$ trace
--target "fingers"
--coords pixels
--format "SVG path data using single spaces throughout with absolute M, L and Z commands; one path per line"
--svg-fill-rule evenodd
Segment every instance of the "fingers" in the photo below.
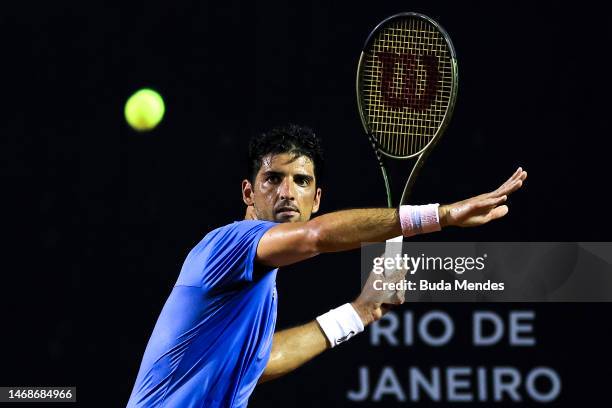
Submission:
M 510 178 L 505 181 L 496 191 L 496 192 L 510 185 L 520 178 L 522 173 L 522 169 L 520 166 L 513 174 Z
M 447 225 L 470 226 L 481 225 L 495 219 L 505 216 L 508 212 L 508 207 L 504 204 L 510 194 L 521 188 L 527 177 L 527 173 L 520 166 L 509 179 L 496 190 L 490 193 L 483 194 L 448 206 L 450 208 L 447 215 Z
M 522 167 L 519 167 L 515 172 L 512 177 L 508 180 L 510 182 L 507 184 L 511 184 L 517 181 L 523 181 L 525 180 L 527 176 L 527 172 L 522 169 Z
M 503 183 L 502 186 L 503 187 L 507 186 L 513 183 L 517 180 L 519 180 L 523 172 L 521 167 L 519 167 L 510 178 Z
M 523 171 L 519 166 L 519 168 L 512 177 L 511 177 L 503 184 L 493 193 L 494 196 L 510 194 L 522 187 L 523 182 L 527 177 L 527 172 Z
M 510 194 L 522 187 L 522 180 L 518 179 L 520 180 L 515 180 L 513 183 L 509 185 L 500 192 L 502 194 L 506 194 L 504 195 Z
M 493 209 L 489 214 L 489 220 L 494 220 L 500 218 L 504 216 L 508 213 L 509 210 L 507 205 L 503 205 Z
M 522 172 L 522 168 L 520 166 L 512 175 L 511 177 L 502 184 L 502 187 L 513 182 L 519 178 Z
M 474 205 L 479 208 L 491 207 L 495 207 L 501 204 L 507 200 L 507 195 L 503 195 L 499 197 L 493 197 L 481 200 Z

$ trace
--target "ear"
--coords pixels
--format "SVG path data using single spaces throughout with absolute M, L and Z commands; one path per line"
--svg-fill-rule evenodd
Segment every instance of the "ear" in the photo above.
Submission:
M 317 188 L 315 195 L 312 211 L 312 214 L 314 214 L 318 212 L 320 205 L 320 201 L 322 192 L 321 188 Z
M 254 193 L 253 188 L 249 180 L 245 179 L 242 182 L 242 191 L 243 201 L 247 206 L 251 206 L 254 205 Z

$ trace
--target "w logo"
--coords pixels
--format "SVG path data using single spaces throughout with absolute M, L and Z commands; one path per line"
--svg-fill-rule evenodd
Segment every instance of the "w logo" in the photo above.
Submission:
M 439 88 L 440 74 L 438 68 L 438 58 L 434 55 L 424 55 L 418 56 L 406 53 L 399 54 L 390 52 L 377 52 L 376 57 L 382 62 L 381 90 L 383 102 L 395 109 L 410 108 L 420 112 L 428 108 L 434 101 Z M 424 81 L 424 89 L 417 93 L 417 85 L 419 81 Z M 418 77 L 418 62 L 420 62 L 425 75 Z

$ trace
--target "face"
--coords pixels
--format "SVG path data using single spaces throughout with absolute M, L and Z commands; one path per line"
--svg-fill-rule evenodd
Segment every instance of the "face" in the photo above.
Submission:
M 253 207 L 257 219 L 278 222 L 289 222 L 308 221 L 313 213 L 318 212 L 320 201 L 321 189 L 316 187 L 313 162 L 307 156 L 300 156 L 296 158 L 292 155 L 285 153 L 274 155 L 267 155 L 262 160 L 262 164 L 253 183 L 248 180 L 242 181 L 243 200 L 246 204 Z

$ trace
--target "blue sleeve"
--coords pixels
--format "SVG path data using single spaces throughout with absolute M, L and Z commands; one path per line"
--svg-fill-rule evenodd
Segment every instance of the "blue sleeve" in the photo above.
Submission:
M 267 221 L 250 221 L 245 220 L 224 226 L 211 232 L 191 250 L 184 263 L 176 285 L 194 286 L 206 288 L 218 288 L 244 281 L 252 281 L 253 277 L 254 262 L 258 243 L 263 234 L 277 224 Z

